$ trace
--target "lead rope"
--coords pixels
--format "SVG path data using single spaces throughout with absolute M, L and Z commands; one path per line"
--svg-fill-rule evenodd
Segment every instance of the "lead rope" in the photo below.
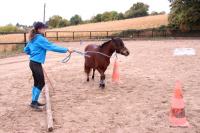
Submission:
M 91 51 L 82 52 L 77 50 L 74 50 L 73 52 L 81 55 L 86 57 L 90 57 L 91 56 L 86 54 L 89 53 L 94 53 L 102 55 L 109 58 L 112 57 L 108 55 L 101 52 Z M 69 61 L 71 57 L 71 53 L 65 57 L 65 58 L 60 62 L 65 63 Z
M 102 55 L 109 58 L 112 57 L 108 55 L 100 52 L 91 51 L 87 51 L 84 53 L 88 54 L 86 53 L 94 53 Z
M 53 85 L 46 72 L 44 68 L 43 69 L 44 75 L 47 79 L 47 80 L 50 84 L 50 86 L 52 87 L 53 93 L 54 91 L 55 90 Z M 28 82 L 30 83 L 33 78 L 32 75 L 31 75 Z
M 115 52 L 115 58 L 118 59 L 117 52 Z
M 68 55 L 60 62 L 65 63 L 69 61 L 71 57 L 71 53 L 68 54 L 70 55 Z
M 53 93 L 55 91 L 54 87 L 51 81 L 46 72 L 44 68 L 43 67 L 44 74 L 47 79 L 47 80 L 50 84 L 50 86 L 52 87 Z
M 87 55 L 87 53 L 92 53 L 99 54 L 106 57 L 110 58 L 112 57 L 108 55 L 100 52 L 93 51 L 89 51 L 83 52 L 76 50 L 74 50 L 74 53 L 76 53 L 86 57 L 90 58 L 90 55 Z M 71 52 L 70 54 L 66 56 L 63 60 L 60 61 L 63 63 L 65 63 L 69 61 L 71 57 Z M 115 54 L 116 56 L 117 58 L 117 53 Z

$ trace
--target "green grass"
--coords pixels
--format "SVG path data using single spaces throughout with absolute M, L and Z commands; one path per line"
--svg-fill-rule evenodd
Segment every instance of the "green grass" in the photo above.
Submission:
M 16 48 L 11 51 L 6 51 L 0 52 L 0 58 L 4 58 L 17 55 L 24 53 L 23 52 L 24 45 L 22 44 L 18 44 L 17 43 Z
M 21 30 L 15 26 L 10 24 L 5 26 L 0 26 L 0 32 L 19 32 L 23 30 Z

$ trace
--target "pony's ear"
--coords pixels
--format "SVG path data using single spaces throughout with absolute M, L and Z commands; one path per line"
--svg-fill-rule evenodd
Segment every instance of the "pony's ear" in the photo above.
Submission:
M 111 37 L 111 40 L 114 40 L 114 37 Z

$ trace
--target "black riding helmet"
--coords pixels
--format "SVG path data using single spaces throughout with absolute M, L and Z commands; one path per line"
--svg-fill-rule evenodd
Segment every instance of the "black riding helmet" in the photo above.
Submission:
M 34 29 L 36 30 L 40 29 L 45 28 L 45 29 L 49 27 L 45 24 L 41 22 L 35 22 L 33 25 Z

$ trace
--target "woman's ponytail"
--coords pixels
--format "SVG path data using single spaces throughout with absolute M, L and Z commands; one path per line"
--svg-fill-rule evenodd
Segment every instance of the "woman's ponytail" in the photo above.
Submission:
M 37 33 L 37 32 L 34 28 L 30 31 L 29 36 L 29 41 L 30 41 L 34 38 Z

